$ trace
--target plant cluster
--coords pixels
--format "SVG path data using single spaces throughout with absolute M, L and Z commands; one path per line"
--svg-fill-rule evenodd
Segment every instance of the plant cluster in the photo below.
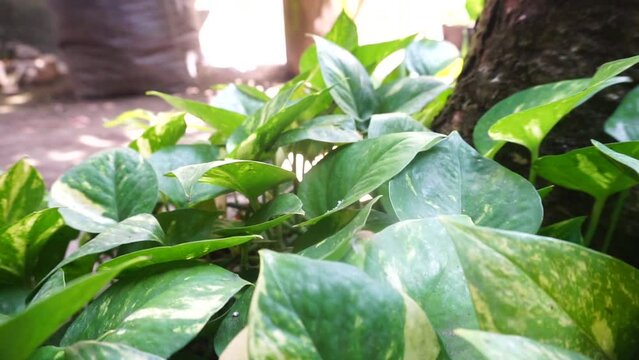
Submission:
M 639 134 L 636 105 L 639 89 L 631 92 L 608 122 L 606 130 L 621 142 L 605 145 L 593 140 L 593 146 L 558 155 L 538 157 L 539 144 L 563 116 L 602 89 L 628 79 L 618 75 L 639 61 L 639 56 L 603 64 L 592 78 L 563 81 L 528 89 L 503 100 L 482 117 L 473 136 L 477 151 L 455 133 L 445 136 L 427 129 L 453 89 L 449 77 L 460 67 L 460 53 L 449 43 L 408 38 L 360 47 L 353 21 L 343 13 L 325 38 L 315 37 L 315 44 L 302 56 L 300 75 L 282 86 L 273 98 L 249 86 L 230 85 L 221 90 L 212 105 L 152 91 L 181 112 L 160 115 L 138 109 L 122 116 L 150 122 L 148 128 L 129 147 L 100 152 L 60 176 L 45 198 L 45 186 L 38 172 L 22 160 L 0 177 L 0 359 L 118 359 L 203 358 L 304 359 L 633 359 L 639 357 L 639 270 L 606 254 L 615 230 L 606 235 L 601 253 L 590 248 L 605 201 L 614 195 L 621 204 L 611 217 L 617 220 L 629 189 L 639 183 Z M 585 216 L 541 228 L 543 217 L 542 199 L 552 188 L 535 189 L 537 175 L 558 186 L 586 192 L 596 199 L 585 236 L 580 232 Z M 490 159 L 507 142 L 520 144 L 531 150 L 531 173 L 529 181 Z M 201 119 L 211 134 L 209 144 L 178 144 L 186 130 L 185 113 Z M 379 76 L 380 63 L 402 48 L 406 57 L 396 68 Z

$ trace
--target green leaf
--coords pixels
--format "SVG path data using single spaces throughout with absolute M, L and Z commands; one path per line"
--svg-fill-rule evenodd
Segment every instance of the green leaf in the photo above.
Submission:
M 374 138 L 393 133 L 416 131 L 414 132 L 428 131 L 423 125 L 415 120 L 410 116 L 404 113 L 389 113 L 385 114 L 376 114 L 371 117 L 371 119 L 368 130 L 368 138 Z
M 7 225 L 0 229 L 0 284 L 25 283 L 29 283 L 42 248 L 48 240 L 64 223 L 57 209 L 52 208 L 33 213 L 10 225 Z
M 359 46 L 352 51 L 354 56 L 359 60 L 370 74 L 381 61 L 396 51 L 406 48 L 414 39 L 416 35 L 411 35 L 404 38 L 390 41 Z
M 60 211 L 67 225 L 82 231 L 97 233 L 101 232 L 120 221 L 134 215 L 152 212 L 158 200 L 158 186 L 156 177 L 152 167 L 138 154 L 130 149 L 114 149 L 101 152 L 88 158 L 88 159 L 64 173 L 52 186 L 50 197 L 50 206 L 61 206 Z
M 453 94 L 453 88 L 449 88 L 442 92 L 419 112 L 412 115 L 416 120 L 423 124 L 430 129 L 432 123 L 435 119 L 441 112 L 445 106 L 449 97 Z
M 52 275 L 59 269 L 79 259 L 92 255 L 100 254 L 118 247 L 122 245 L 143 242 L 152 242 L 158 244 L 164 244 L 165 235 L 158 221 L 151 214 L 141 214 L 126 219 L 104 231 L 69 255 L 52 270 L 47 277 Z
M 434 75 L 445 68 L 458 58 L 460 57 L 459 51 L 455 45 L 446 41 L 438 41 L 426 39 L 422 39 L 413 42 L 407 49 L 405 63 L 410 72 L 420 75 Z
M 350 51 L 354 49 L 358 46 L 358 37 L 357 28 L 355 22 L 347 15 L 345 11 L 341 11 L 330 30 L 325 37 L 328 40 Z M 313 44 L 306 49 L 302 54 L 300 58 L 300 73 L 311 71 L 318 66 L 316 46 Z
M 31 291 L 30 286 L 23 284 L 16 284 L 12 285 L 4 285 L 0 286 L 0 323 L 6 321 L 12 315 L 21 311 L 25 308 L 27 299 Z
M 319 37 L 314 37 L 317 48 L 318 57 L 323 78 L 325 83 L 330 89 L 330 93 L 337 105 L 347 114 L 358 120 L 368 120 L 372 114 L 376 111 L 378 104 L 377 97 L 368 74 L 361 63 L 350 53 L 346 50 L 327 40 Z
M 400 172 L 419 152 L 429 149 L 442 140 L 442 135 L 431 132 L 411 132 L 385 135 L 377 138 L 364 140 L 353 144 L 344 146 L 326 156 L 308 172 L 299 186 L 298 195 L 304 205 L 304 211 L 309 218 L 316 218 L 311 221 L 316 223 L 320 218 L 345 208 L 380 186 Z
M 37 292 L 30 301 L 31 304 L 36 303 L 47 298 L 65 288 L 66 286 L 66 280 L 65 273 L 63 269 L 58 269 L 53 272 L 48 278 L 43 279 L 44 282 Z
M 537 191 L 541 199 L 544 200 L 553 190 L 555 186 L 554 185 L 550 185 L 539 189 Z
M 242 290 L 240 295 L 235 301 L 225 317 L 222 321 L 218 330 L 215 335 L 214 344 L 216 353 L 221 355 L 224 350 L 238 333 L 247 325 L 250 305 L 254 290 L 253 285 Z
M 244 85 L 228 84 L 221 90 L 217 92 L 211 103 L 212 106 L 245 115 L 250 115 L 258 111 L 270 98 L 258 90 Z
M 624 141 L 639 140 L 639 111 L 639 86 L 637 86 L 626 95 L 615 111 L 608 119 L 604 125 L 605 132 L 616 139 L 618 141 Z
M 149 157 L 153 153 L 163 148 L 176 144 L 186 131 L 186 123 L 184 119 L 184 112 L 173 117 L 169 117 L 162 120 L 157 124 L 149 128 L 137 139 L 131 142 L 129 147 L 135 150 L 145 157 Z
M 86 359 L 101 360 L 118 360 L 122 359 L 133 360 L 161 360 L 164 358 L 149 353 L 143 352 L 132 347 L 122 344 L 97 341 L 82 341 L 64 348 L 64 360 L 82 360 Z
M 229 299 L 247 283 L 236 275 L 217 266 L 208 264 L 186 264 L 182 266 L 174 266 L 170 269 L 162 272 L 128 277 L 119 281 L 88 306 L 70 326 L 60 343 L 64 347 L 83 340 L 97 340 L 118 343 L 134 347 L 142 351 L 165 357 L 169 356 L 187 344 L 204 326 L 210 317 L 223 307 Z
M 589 358 L 581 354 L 550 345 L 543 344 L 528 338 L 518 336 L 506 335 L 474 330 L 458 329 L 455 334 L 468 342 L 481 352 L 486 360 L 495 359 L 543 360 L 588 360 Z
M 464 271 L 482 330 L 525 336 L 542 343 L 557 346 L 595 358 L 635 359 L 639 354 L 639 339 L 635 335 L 639 330 L 639 271 L 619 260 L 568 242 L 522 233 L 478 227 L 445 219 L 444 225 L 453 240 Z
M 483 10 L 484 6 L 484 1 L 486 0 L 466 0 L 466 2 L 465 7 L 471 20 L 477 20 L 481 14 Z
M 543 218 L 543 209 L 540 197 L 533 185 L 523 178 L 492 160 L 484 158 L 470 146 L 455 132 L 427 152 L 417 156 L 408 167 L 390 182 L 389 198 L 395 213 L 400 220 L 424 218 L 442 215 L 467 215 L 478 225 L 536 233 Z
M 218 221 L 219 213 L 196 209 L 179 209 L 174 211 L 158 213 L 156 217 L 166 235 L 165 240 L 166 244 L 171 245 L 214 238 L 216 230 L 221 227 L 220 219 Z
M 350 222 L 336 233 L 313 245 L 300 251 L 299 255 L 315 259 L 324 260 L 331 260 L 338 261 L 343 258 L 350 248 L 351 242 L 358 232 L 365 226 L 373 205 L 375 204 L 380 197 L 373 199 L 362 209 L 355 216 Z
M 295 174 L 291 172 L 274 165 L 250 160 L 224 160 L 200 164 L 191 165 L 178 168 L 169 173 L 170 176 L 175 176 L 178 180 L 183 188 L 188 197 L 192 195 L 194 186 L 198 182 L 216 185 L 237 191 L 247 196 L 252 199 L 256 198 L 267 190 L 281 183 L 295 179 Z
M 346 261 L 364 270 L 369 276 L 381 281 L 385 280 L 395 288 L 400 289 L 417 302 L 427 314 L 433 326 L 438 333 L 443 347 L 441 357 L 455 359 L 476 359 L 476 352 L 467 344 L 452 334 L 452 330 L 459 327 L 479 329 L 479 325 L 464 275 L 452 241 L 437 217 L 428 219 L 403 221 L 390 226 L 359 246 L 353 246 L 353 253 L 348 256 Z
M 571 242 L 571 243 L 584 245 L 584 239 L 582 233 L 583 224 L 586 218 L 585 216 L 580 216 L 549 225 L 539 230 L 538 235 L 546 236 Z
M 263 156 L 263 153 L 270 150 L 284 130 L 290 126 L 294 121 L 299 120 L 301 114 L 311 108 L 326 95 L 323 93 L 314 93 L 287 104 L 278 111 L 266 116 L 264 111 L 259 113 L 266 117 L 259 121 L 260 125 L 251 131 L 249 127 L 247 134 L 250 134 L 231 152 L 230 157 L 240 159 L 257 159 Z M 264 107 L 267 108 L 269 104 Z M 317 114 L 310 114 L 314 116 Z
M 52 335 L 70 318 L 88 302 L 122 270 L 128 266 L 134 264 L 137 259 L 125 264 L 120 267 L 87 275 L 77 279 L 70 283 L 63 289 L 38 302 L 32 304 L 24 311 L 0 324 L 0 359 L 25 359 L 42 343 Z
M 428 104 L 433 101 L 443 92 L 449 88 L 449 85 L 431 76 L 422 76 L 414 78 L 402 78 L 389 84 L 384 85 L 376 90 L 380 103 L 378 113 L 402 112 L 412 114 L 421 110 Z
M 195 184 L 189 197 L 184 191 L 177 180 L 177 179 L 165 176 L 165 174 L 180 167 L 217 160 L 220 156 L 218 148 L 205 144 L 195 144 L 191 145 L 178 145 L 165 148 L 153 154 L 148 160 L 155 172 L 158 180 L 159 189 L 176 207 L 181 208 L 192 206 L 204 201 L 214 198 L 228 190 L 225 188 L 208 184 Z
M 607 87 L 622 82 L 627 82 L 629 78 L 619 77 L 614 77 L 623 71 L 639 62 L 639 56 L 608 62 L 601 66 L 592 78 L 562 81 L 538 86 L 519 92 L 501 101 L 479 119 L 473 135 L 475 145 L 481 154 L 493 156 L 507 142 L 513 142 L 527 147 L 533 154 L 537 154 L 541 142 L 550 131 L 565 115 L 597 93 Z
M 288 131 L 281 134 L 276 143 L 276 146 L 282 146 L 291 144 L 302 141 L 309 140 L 333 144 L 339 144 L 356 142 L 362 139 L 361 135 L 357 132 L 354 119 L 346 115 L 324 115 L 316 118 L 302 124 L 297 128 Z
M 45 191 L 45 185 L 41 176 L 35 168 L 28 164 L 26 160 L 22 159 L 16 163 L 6 172 L 0 175 L 0 227 L 14 223 L 29 214 L 37 210 L 41 207 Z
M 630 188 L 638 183 L 638 179 L 628 175 L 606 156 L 595 147 L 593 146 L 571 151 L 560 155 L 544 156 L 534 163 L 534 169 L 541 176 L 553 183 L 569 189 L 585 192 L 597 199 L 603 199 L 617 192 Z M 609 148 L 616 152 L 634 157 L 639 157 L 639 141 L 608 144 Z
M 283 358 L 314 359 L 371 359 L 406 358 L 435 359 L 439 351 L 437 340 L 426 316 L 413 301 L 382 282 L 374 281 L 360 270 L 345 264 L 314 260 L 299 256 L 261 250 L 261 270 L 251 304 L 249 320 L 249 351 L 252 359 Z M 337 330 L 341 336 L 334 336 Z
M 594 146 L 604 155 L 608 158 L 614 163 L 619 164 L 622 169 L 627 171 L 630 176 L 636 178 L 639 182 L 639 160 L 635 158 L 613 150 L 605 145 L 600 143 L 595 140 L 591 140 Z
M 183 260 L 196 259 L 218 250 L 225 249 L 243 244 L 259 236 L 254 235 L 240 236 L 226 238 L 202 240 L 179 244 L 171 246 L 161 246 L 137 251 L 119 256 L 102 264 L 99 269 L 108 269 L 116 267 L 123 263 L 135 258 L 144 257 L 145 259 L 128 268 L 126 272 L 153 265 Z
M 227 235 L 250 233 L 257 234 L 279 225 L 283 223 L 294 215 L 304 215 L 301 202 L 298 197 L 289 193 L 280 195 L 273 200 L 262 207 L 251 217 L 247 219 L 245 225 L 236 227 L 219 229 L 216 233 Z
M 211 106 L 205 103 L 173 96 L 155 91 L 149 91 L 146 95 L 153 95 L 161 98 L 172 106 L 181 111 L 187 112 L 200 119 L 214 128 L 222 134 L 228 136 L 244 121 L 245 115 L 224 109 Z

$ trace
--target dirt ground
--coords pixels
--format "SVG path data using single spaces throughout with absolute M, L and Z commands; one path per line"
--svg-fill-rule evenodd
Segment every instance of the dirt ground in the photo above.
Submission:
M 124 111 L 136 108 L 142 108 L 154 111 L 167 111 L 170 107 L 156 97 L 139 96 L 104 100 L 79 100 L 69 99 L 58 101 L 31 102 L 28 95 L 8 97 L 0 104 L 0 167 L 4 169 L 25 156 L 42 174 L 45 180 L 49 185 L 65 171 L 95 153 L 108 148 L 126 146 L 139 132 L 128 130 L 123 127 L 105 128 L 102 122 L 113 118 Z

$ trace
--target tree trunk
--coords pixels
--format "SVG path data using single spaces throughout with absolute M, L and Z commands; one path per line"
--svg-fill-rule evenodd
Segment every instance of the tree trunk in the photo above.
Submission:
M 488 0 L 476 27 L 469 54 L 453 96 L 434 124 L 434 130 L 446 133 L 456 129 L 466 140 L 471 141 L 473 128 L 480 117 L 497 102 L 516 92 L 536 85 L 568 79 L 592 76 L 598 66 L 608 61 L 639 54 L 639 2 L 631 0 L 587 0 L 581 1 L 559 0 Z M 613 140 L 603 133 L 603 123 L 614 110 L 621 98 L 632 86 L 618 85 L 598 95 L 563 119 L 544 141 L 541 150 L 541 154 L 559 154 L 572 149 L 590 145 L 590 138 L 607 142 Z M 639 197 L 635 191 L 626 203 L 624 221 L 617 230 L 611 253 L 639 265 L 639 221 Z M 546 224 L 580 215 L 587 215 L 592 202 L 586 195 L 556 188 L 546 202 Z M 522 173 L 528 166 L 529 153 L 521 147 L 510 145 L 503 149 L 497 160 Z M 607 226 L 605 220 L 598 232 L 599 245 Z M 637 80 L 639 72 L 636 68 L 628 73 Z M 610 205 L 603 217 L 612 211 Z

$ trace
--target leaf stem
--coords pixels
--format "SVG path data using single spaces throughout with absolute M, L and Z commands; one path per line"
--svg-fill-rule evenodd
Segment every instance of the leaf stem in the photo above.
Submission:
M 620 218 L 620 216 L 626 201 L 630 193 L 629 189 L 621 192 L 618 196 L 612 212 L 611 218 L 608 229 L 605 236 L 604 243 L 602 247 L 602 252 L 607 253 L 613 237 L 615 231 L 618 225 Z
M 596 232 L 601 215 L 607 199 L 609 197 L 605 196 L 604 197 L 596 198 L 591 212 L 590 218 L 586 235 L 584 241 L 585 246 L 589 247 L 594 236 Z

